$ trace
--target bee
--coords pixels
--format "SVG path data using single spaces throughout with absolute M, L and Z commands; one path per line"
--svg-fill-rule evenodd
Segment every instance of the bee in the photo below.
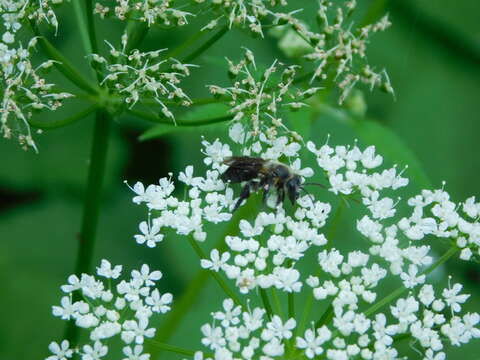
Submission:
M 248 199 L 251 193 L 263 190 L 263 201 L 265 202 L 269 193 L 272 188 L 276 190 L 277 194 L 277 206 L 284 201 L 286 194 L 293 205 L 298 198 L 302 187 L 302 179 L 289 167 L 282 163 L 255 157 L 243 156 L 238 157 L 229 157 L 223 163 L 229 166 L 226 171 L 221 175 L 221 179 L 226 182 L 235 183 L 239 183 L 246 182 L 241 191 L 239 198 L 236 203 L 233 210 L 234 212 L 241 205 L 242 201 Z

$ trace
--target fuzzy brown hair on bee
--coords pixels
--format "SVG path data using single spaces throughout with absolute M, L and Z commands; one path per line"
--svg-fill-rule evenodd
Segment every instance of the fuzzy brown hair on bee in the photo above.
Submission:
M 263 201 L 265 202 L 269 193 L 272 188 L 276 190 L 277 194 L 277 206 L 284 201 L 286 193 L 292 205 L 298 199 L 301 187 L 301 177 L 293 172 L 291 168 L 282 163 L 255 157 L 243 156 L 238 157 L 229 157 L 224 162 L 228 167 L 226 171 L 221 175 L 221 180 L 232 183 L 245 183 L 241 191 L 239 198 L 236 203 L 233 210 L 234 212 L 241 205 L 242 201 L 247 199 L 252 192 L 263 190 Z

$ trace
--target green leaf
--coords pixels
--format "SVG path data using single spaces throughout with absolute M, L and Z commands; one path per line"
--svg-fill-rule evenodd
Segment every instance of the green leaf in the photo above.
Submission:
M 206 130 L 217 128 L 220 126 L 225 126 L 225 124 L 231 117 L 228 113 L 229 106 L 223 104 L 215 103 L 196 107 L 196 108 L 183 114 L 180 119 L 177 120 L 177 126 L 173 123 L 164 123 L 156 125 L 144 132 L 139 138 L 140 141 L 144 141 L 158 138 L 167 134 L 188 131 L 202 132 Z
M 361 119 L 353 122 L 353 127 L 363 142 L 374 145 L 380 154 L 397 164 L 401 168 L 408 165 L 407 173 L 412 180 L 420 187 L 424 189 L 432 188 L 431 182 L 417 157 L 403 141 L 400 137 L 395 134 L 392 130 L 375 121 Z

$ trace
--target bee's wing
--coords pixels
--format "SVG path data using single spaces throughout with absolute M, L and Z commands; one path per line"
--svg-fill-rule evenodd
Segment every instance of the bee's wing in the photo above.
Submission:
M 225 181 L 229 181 L 233 183 L 237 183 L 254 179 L 259 177 L 259 173 L 261 172 L 266 161 L 264 159 L 252 157 L 231 157 L 224 162 L 230 167 L 223 173 L 221 178 Z

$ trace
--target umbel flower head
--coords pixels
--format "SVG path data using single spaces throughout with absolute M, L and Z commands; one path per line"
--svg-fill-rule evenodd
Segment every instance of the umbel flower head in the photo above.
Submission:
M 31 22 L 35 24 L 46 23 L 58 29 L 58 22 L 53 7 L 62 4 L 64 0 L 44 0 L 40 1 L 22 0 L 1 0 L 0 5 L 2 36 L 0 40 L 0 74 L 3 81 L 0 92 L 1 99 L 0 118 L 0 134 L 5 138 L 16 138 L 24 149 L 31 148 L 37 150 L 30 128 L 29 121 L 35 114 L 43 110 L 53 111 L 60 107 L 64 99 L 71 97 L 69 93 L 56 91 L 54 85 L 47 81 L 44 76 L 54 63 L 51 59 L 36 65 L 31 58 L 38 39 L 33 37 L 25 47 L 18 39 L 17 34 L 21 32 L 25 24 Z
M 101 83 L 109 88 L 110 92 L 120 97 L 122 103 L 126 104 L 131 108 L 139 101 L 153 100 L 160 105 L 162 114 L 166 117 L 174 120 L 173 114 L 167 106 L 171 103 L 176 103 L 188 107 L 192 102 L 179 85 L 182 79 L 190 75 L 190 67 L 196 66 L 191 64 L 184 64 L 177 60 L 172 58 L 161 59 L 161 55 L 166 49 L 144 52 L 137 50 L 126 51 L 128 38 L 125 32 L 121 39 L 122 48 L 118 50 L 107 41 L 110 50 L 108 59 L 93 53 L 92 58 L 94 62 L 103 68 L 104 78 Z
M 155 313 L 163 314 L 169 311 L 172 300 L 172 295 L 168 293 L 161 294 L 154 286 L 162 277 L 162 273 L 158 271 L 151 271 L 145 263 L 140 270 L 132 270 L 130 279 L 118 281 L 123 271 L 121 265 L 113 266 L 106 260 L 102 260 L 97 270 L 98 279 L 94 276 L 86 274 L 69 276 L 68 283 L 60 287 L 65 294 L 62 298 L 60 305 L 52 307 L 53 315 L 65 320 L 75 320 L 75 326 L 88 330 L 88 343 L 72 350 L 68 341 L 64 340 L 59 344 L 53 342 L 48 346 L 52 354 L 46 360 L 63 360 L 71 357 L 76 353 L 80 355 L 82 360 L 100 359 L 108 354 L 107 341 L 118 335 L 124 344 L 123 353 L 129 359 L 140 359 L 145 360 L 149 359 L 149 354 L 142 354 L 144 339 L 153 337 L 156 329 L 149 325 L 150 319 Z M 76 293 L 80 294 L 80 300 L 74 301 L 72 296 Z M 110 286 L 114 281 L 118 283 L 114 286 Z
M 298 69 L 295 65 L 287 66 L 275 60 L 270 66 L 263 71 L 257 68 L 252 51 L 245 49 L 244 59 L 237 63 L 227 59 L 229 66 L 229 75 L 233 82 L 231 87 L 222 87 L 215 85 L 209 85 L 209 90 L 214 96 L 227 101 L 231 107 L 230 113 L 234 114 L 233 123 L 231 127 L 232 131 L 238 134 L 231 139 L 237 142 L 242 143 L 250 137 L 258 137 L 262 132 L 271 138 L 276 138 L 278 131 L 282 133 L 289 129 L 282 122 L 281 115 L 288 111 L 297 110 L 307 105 L 304 101 L 314 95 L 321 88 L 310 88 L 306 90 L 302 90 L 294 86 L 295 77 Z M 248 132 L 241 130 L 241 121 L 247 124 Z M 293 131 L 288 134 L 295 136 Z
M 36 146 L 31 134 L 29 120 L 37 112 L 44 110 L 55 110 L 62 105 L 63 100 L 73 95 L 65 92 L 56 92 L 53 84 L 48 83 L 42 75 L 52 67 L 54 61 L 48 60 L 36 66 L 31 61 L 31 54 L 37 42 L 37 38 L 32 38 L 25 49 L 21 44 L 16 49 L 0 42 L 0 72 L 5 85 L 0 89 L 1 99 L 0 128 L 0 133 L 6 138 L 16 137 L 23 148 L 33 147 L 36 151 Z
M 374 147 L 318 145 L 313 142 L 296 141 L 288 129 L 275 138 L 262 133 L 249 142 L 237 134 L 248 134 L 247 124 L 235 122 L 236 131 L 230 131 L 231 140 L 243 145 L 242 154 L 233 153 L 228 143 L 203 140 L 204 161 L 209 170 L 195 173 L 193 166 L 188 166 L 177 178 L 186 185 L 185 197 L 176 198 L 173 177 L 160 179 L 160 183 L 146 186 L 140 183 L 134 184 L 135 204 L 145 203 L 149 210 L 149 220 L 140 225 L 142 234 L 135 237 L 138 243 L 154 247 L 166 239 L 164 229 L 171 228 L 179 235 L 192 237 L 196 241 L 210 241 L 206 224 L 231 221 L 242 186 L 261 192 L 262 171 L 240 186 L 227 182 L 223 176 L 233 155 L 242 155 L 272 163 L 284 163 L 305 182 L 306 177 L 323 182 L 328 191 L 340 200 L 329 202 L 317 199 L 313 194 L 300 195 L 291 206 L 277 200 L 281 189 L 267 192 L 266 205 L 250 212 L 250 217 L 240 219 L 236 234 L 225 236 L 225 249 L 215 248 L 199 262 L 203 268 L 221 274 L 232 282 L 242 297 L 224 301 L 224 310 L 213 314 L 213 322 L 202 325 L 203 343 L 209 350 L 195 354 L 195 359 L 256 359 L 293 358 L 296 353 L 311 359 L 320 354 L 330 360 L 350 359 L 356 357 L 363 359 L 396 359 L 403 358 L 395 339 L 408 337 L 425 359 L 445 358 L 447 344 L 458 346 L 480 336 L 480 315 L 461 311 L 468 298 L 459 282 L 444 288 L 429 282 L 428 274 L 445 260 L 456 255 L 465 260 L 480 257 L 480 238 L 478 216 L 479 205 L 472 197 L 462 204 L 455 204 L 444 189 L 426 190 L 406 201 L 412 208 L 411 214 L 405 215 L 400 212 L 395 192 L 408 185 L 408 180 L 396 166 L 385 168 L 383 157 L 377 154 Z M 331 237 L 324 229 L 335 225 L 337 214 L 347 201 L 358 208 L 350 222 L 353 230 L 358 232 L 353 249 L 336 248 Z M 294 316 L 293 304 L 301 291 L 307 295 L 306 309 L 321 309 L 325 314 Z M 440 258 L 432 250 L 432 239 L 442 239 L 451 248 Z M 280 303 L 276 299 L 283 296 L 289 299 L 289 316 L 285 317 Z M 316 168 L 301 168 L 302 159 L 314 156 Z M 395 293 L 385 292 L 385 283 L 396 283 L 398 287 Z M 306 266 L 308 256 L 314 255 L 318 263 L 313 269 Z M 264 306 L 251 308 L 249 301 Z M 253 200 L 247 197 L 242 206 Z
M 98 14 L 103 18 L 110 16 L 114 16 L 121 20 L 133 20 L 145 22 L 150 26 L 153 24 L 160 24 L 166 26 L 181 26 L 188 23 L 187 18 L 193 14 L 174 7 L 175 1 L 171 0 L 121 0 L 115 0 L 114 5 L 111 5 L 112 1 L 102 1 L 95 3 L 94 12 Z

